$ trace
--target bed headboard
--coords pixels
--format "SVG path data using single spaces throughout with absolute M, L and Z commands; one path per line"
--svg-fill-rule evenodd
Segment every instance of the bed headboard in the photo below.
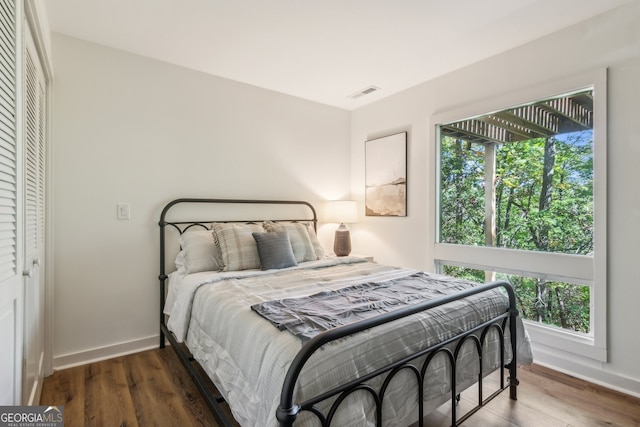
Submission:
M 317 216 L 316 211 L 310 203 L 305 201 L 277 200 L 221 199 L 187 198 L 179 198 L 171 201 L 165 205 L 161 213 L 159 222 L 160 234 L 160 270 L 159 277 L 161 288 L 161 314 L 165 303 L 167 272 L 168 262 L 172 265 L 179 248 L 179 236 L 186 231 L 195 227 L 209 229 L 213 223 L 218 222 L 232 223 L 249 222 L 259 223 L 267 220 L 277 222 L 294 221 L 312 223 L 317 232 Z
M 208 229 L 214 222 L 254 222 L 258 223 L 268 220 L 276 222 L 295 221 L 313 223 L 313 227 L 317 232 L 317 216 L 315 208 L 308 202 L 304 201 L 280 200 L 223 199 L 222 199 L 181 198 L 173 200 L 165 205 L 160 216 L 160 280 L 167 279 L 167 261 L 172 262 L 167 256 L 170 247 L 176 247 L 177 239 L 170 241 L 167 234 L 171 233 L 177 237 L 186 231 L 195 227 Z

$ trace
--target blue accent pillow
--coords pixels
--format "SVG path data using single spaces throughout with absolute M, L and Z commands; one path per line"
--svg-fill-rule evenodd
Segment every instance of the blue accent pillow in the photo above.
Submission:
M 298 265 L 297 264 L 287 231 L 274 231 L 272 232 L 253 232 L 252 235 L 256 242 L 262 270 L 279 269 Z

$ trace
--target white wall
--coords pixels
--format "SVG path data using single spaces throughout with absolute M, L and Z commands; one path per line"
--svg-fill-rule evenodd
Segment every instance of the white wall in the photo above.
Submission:
M 591 70 L 609 67 L 608 94 L 608 324 L 608 362 L 603 364 L 538 350 L 537 360 L 573 374 L 629 392 L 640 395 L 640 342 L 636 329 L 640 321 L 640 286 L 638 282 L 638 243 L 640 239 L 640 193 L 635 189 L 640 177 L 640 145 L 638 141 L 640 109 L 640 4 L 636 3 L 621 10 L 615 11 L 405 91 L 353 112 L 351 138 L 352 194 L 364 203 L 364 140 L 404 130 L 409 131 L 408 150 L 408 216 L 404 218 L 362 218 L 353 228 L 354 251 L 370 253 L 381 263 L 405 265 L 425 269 L 433 269 L 433 230 L 428 227 L 428 214 L 433 202 L 427 193 L 433 184 L 434 172 L 428 169 L 435 151 L 430 133 L 432 115 L 477 102 Z
M 54 231 L 55 294 L 54 367 L 71 365 L 157 345 L 159 323 L 158 246 L 158 219 L 164 203 L 179 197 L 303 199 L 313 202 L 349 196 L 349 112 L 340 110 L 74 39 L 54 33 L 52 44 L 55 76 L 53 109 Z M 122 202 L 131 203 L 131 221 L 116 220 L 116 204 Z

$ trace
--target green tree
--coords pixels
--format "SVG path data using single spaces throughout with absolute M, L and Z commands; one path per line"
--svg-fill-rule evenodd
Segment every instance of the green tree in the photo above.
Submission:
M 495 246 L 507 248 L 561 253 L 588 254 L 593 250 L 593 167 L 592 131 L 535 139 L 499 145 L 496 151 L 496 235 Z M 470 245 L 484 245 L 484 144 L 444 137 L 441 144 L 441 242 Z M 508 276 L 518 295 L 519 309 L 525 318 L 583 332 L 589 332 L 589 302 L 590 292 L 589 287 L 518 276 Z M 482 281 L 484 277 L 475 270 L 450 268 L 445 272 Z

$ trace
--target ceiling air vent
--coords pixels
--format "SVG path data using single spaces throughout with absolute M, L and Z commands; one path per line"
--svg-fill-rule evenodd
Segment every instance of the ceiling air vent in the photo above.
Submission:
M 381 89 L 375 86 L 369 86 L 355 93 L 348 96 L 351 99 L 357 99 L 361 97 L 372 93 Z

